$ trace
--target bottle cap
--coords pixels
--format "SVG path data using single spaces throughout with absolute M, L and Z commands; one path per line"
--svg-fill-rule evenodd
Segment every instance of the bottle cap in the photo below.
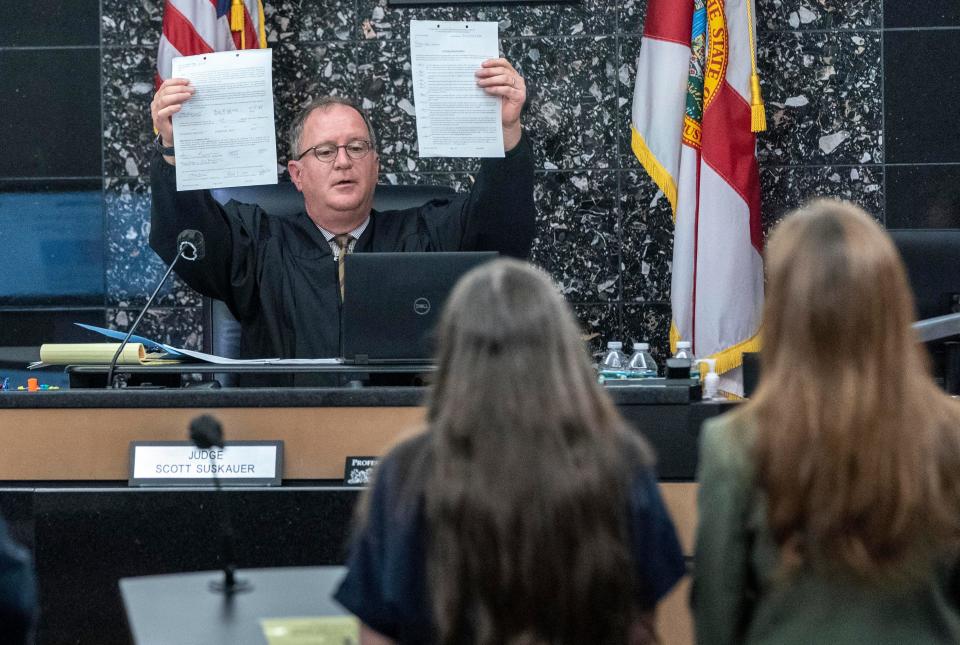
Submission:
M 645 342 L 640 342 L 642 343 L 634 343 L 634 347 L 635 351 L 649 351 L 649 343 Z
M 617 350 L 622 349 L 622 342 L 618 341 L 609 341 L 607 344 L 608 349 Z
M 676 344 L 677 349 L 688 349 L 692 346 L 691 345 L 690 341 L 678 341 Z
M 27 384 L 27 389 L 32 392 L 40 390 L 38 379 L 34 377 L 28 379 Z

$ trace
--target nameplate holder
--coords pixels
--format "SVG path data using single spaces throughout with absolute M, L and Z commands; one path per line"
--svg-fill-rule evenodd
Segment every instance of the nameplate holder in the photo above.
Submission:
M 374 470 L 379 461 L 379 457 L 373 456 L 348 456 L 345 461 L 344 482 L 344 486 L 355 486 L 360 487 L 369 485 L 371 481 L 371 477 Z
M 227 442 L 224 448 L 199 449 L 189 441 L 132 441 L 129 448 L 130 472 L 128 486 L 214 486 L 214 473 L 222 486 L 280 486 L 282 482 L 283 441 L 252 440 Z

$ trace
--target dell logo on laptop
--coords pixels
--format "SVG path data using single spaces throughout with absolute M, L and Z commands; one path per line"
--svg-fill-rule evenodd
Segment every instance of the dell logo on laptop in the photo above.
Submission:
M 431 303 L 427 298 L 423 297 L 418 297 L 414 302 L 414 312 L 419 315 L 425 315 L 430 312 L 431 307 Z

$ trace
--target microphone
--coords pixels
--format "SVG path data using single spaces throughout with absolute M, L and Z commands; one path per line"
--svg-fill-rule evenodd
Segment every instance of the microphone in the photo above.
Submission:
M 211 450 L 210 458 L 211 472 L 215 488 L 216 504 L 219 510 L 222 539 L 222 551 L 224 556 L 223 581 L 211 581 L 210 586 L 211 591 L 229 596 L 235 593 L 252 590 L 252 585 L 249 581 L 236 578 L 236 572 L 233 527 L 222 494 L 222 488 L 216 470 L 216 461 Z M 224 446 L 222 426 L 214 416 L 202 415 L 192 420 L 189 427 L 190 439 L 198 449 L 205 450 Z
M 224 448 L 222 425 L 213 417 L 209 415 L 201 415 L 193 420 L 189 426 L 190 432 L 190 440 L 200 449 L 208 449 L 214 447 Z
M 171 273 L 181 257 L 188 261 L 194 261 L 202 259 L 205 255 L 204 235 L 199 231 L 191 229 L 185 229 L 178 235 L 177 242 L 178 253 L 159 282 L 120 344 L 112 358 L 108 369 L 106 387 L 118 387 L 114 380 L 114 374 L 118 360 L 131 337 L 155 299 L 159 291 Z

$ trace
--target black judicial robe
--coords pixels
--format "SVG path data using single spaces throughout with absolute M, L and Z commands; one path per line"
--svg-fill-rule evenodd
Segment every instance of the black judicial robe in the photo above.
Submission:
M 157 155 L 151 166 L 152 202 L 150 245 L 167 264 L 175 259 L 177 235 L 186 228 L 200 230 L 206 238 L 206 256 L 200 261 L 178 263 L 177 274 L 199 293 L 224 301 L 241 324 L 241 358 L 317 358 L 340 356 L 340 323 L 337 266 L 325 237 L 305 212 L 293 217 L 272 216 L 256 206 L 232 201 L 222 206 L 206 191 L 176 191 L 175 168 Z M 502 159 L 483 159 L 477 179 L 469 193 L 432 201 L 420 207 L 396 211 L 371 212 L 370 222 L 354 246 L 354 252 L 447 251 L 497 251 L 504 255 L 526 258 L 534 234 L 533 163 L 531 148 L 525 134 L 518 145 Z M 259 382 L 243 379 L 244 384 L 331 384 L 331 379 L 299 374 L 293 379 L 275 378 Z

